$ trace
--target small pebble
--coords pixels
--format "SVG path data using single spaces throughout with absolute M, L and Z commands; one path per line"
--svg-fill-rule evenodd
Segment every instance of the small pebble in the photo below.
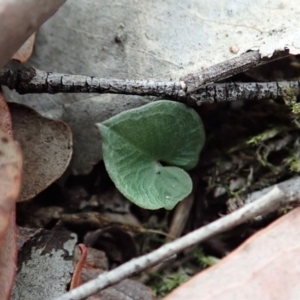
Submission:
M 237 54 L 239 50 L 239 48 L 235 45 L 231 45 L 229 48 L 230 52 L 233 52 L 231 53 Z

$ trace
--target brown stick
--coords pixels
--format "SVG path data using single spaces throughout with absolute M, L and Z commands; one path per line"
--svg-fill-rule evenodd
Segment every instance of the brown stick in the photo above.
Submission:
M 208 84 L 214 83 L 237 74 L 244 72 L 262 63 L 268 62 L 274 60 L 287 56 L 289 52 L 279 52 L 274 54 L 272 58 L 266 58 L 262 59 L 258 51 L 250 51 L 239 56 L 235 58 L 228 60 L 207 68 L 198 72 L 190 74 L 180 79 L 182 81 L 186 84 L 187 88 L 187 93 L 192 93 L 203 87 Z
M 233 59 L 220 63 L 196 73 L 192 74 L 188 74 L 187 76 L 181 78 L 180 80 L 184 81 L 188 88 L 186 92 L 191 93 L 202 87 L 203 85 L 216 82 L 220 80 L 245 71 L 259 64 L 261 60 L 260 55 L 258 51 L 252 51 Z
M 62 74 L 42 71 L 30 67 L 15 71 L 9 70 L 0 71 L 0 84 L 15 90 L 21 94 L 30 93 L 108 93 L 138 95 L 146 96 L 148 95 L 171 99 L 177 101 L 187 102 L 192 105 L 206 103 L 211 103 L 227 101 L 246 100 L 276 99 L 282 97 L 283 93 L 291 94 L 291 92 L 296 96 L 300 94 L 299 81 L 274 82 L 252 83 L 226 83 L 212 84 L 200 89 L 193 93 L 189 94 L 185 91 L 188 89 L 184 82 L 167 82 L 148 80 L 126 80 L 110 78 L 106 79 L 87 76 Z

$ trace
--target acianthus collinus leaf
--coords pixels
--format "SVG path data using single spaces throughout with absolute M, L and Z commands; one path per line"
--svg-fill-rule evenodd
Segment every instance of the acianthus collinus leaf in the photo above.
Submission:
M 138 206 L 148 209 L 157 209 L 162 208 L 171 209 L 192 191 L 192 181 L 190 177 L 183 169 L 189 170 L 197 165 L 200 153 L 205 141 L 205 135 L 202 122 L 198 114 L 192 109 L 181 103 L 163 100 L 137 108 L 125 111 L 97 125 L 100 130 L 103 141 L 103 156 L 107 172 L 121 193 Z

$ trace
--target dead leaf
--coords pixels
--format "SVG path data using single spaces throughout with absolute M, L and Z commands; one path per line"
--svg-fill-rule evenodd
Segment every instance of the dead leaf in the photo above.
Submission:
M 6 100 L 2 92 L 0 92 L 0 129 L 1 129 L 7 134 L 11 137 L 12 137 L 12 128 L 11 117 L 8 106 L 6 102 Z
M 67 125 L 60 121 L 51 120 L 43 117 L 32 109 L 24 105 L 13 103 L 9 103 L 9 107 L 13 122 L 13 130 L 15 139 L 20 143 L 22 149 L 24 160 L 23 184 L 20 197 L 20 201 L 28 200 L 39 193 L 61 176 L 68 166 L 72 153 L 72 135 L 71 131 Z
M 1 241 L 8 225 L 11 217 L 11 213 L 14 212 L 15 204 L 19 194 L 21 183 L 22 159 L 21 152 L 19 146 L 14 142 L 12 138 L 0 130 L 0 188 L 1 192 L 0 205 L 0 241 Z
M 198 300 L 200 295 L 201 300 L 224 300 L 241 299 L 245 300 L 260 299 L 268 300 L 295 299 L 300 299 L 299 279 L 300 275 L 300 208 L 297 208 L 282 217 L 264 229 L 254 235 L 228 256 L 212 267 L 200 273 L 168 295 L 164 300 L 179 300 L 183 299 Z
M 31 228 L 23 227 L 18 226 L 17 231 L 18 234 L 17 235 L 18 251 L 20 251 L 26 242 L 27 242 L 37 234 L 39 234 L 42 229 Z
M 130 260 L 137 256 L 137 246 L 135 241 L 132 236 L 121 228 L 115 227 L 107 227 L 109 228 L 95 230 L 97 231 L 89 232 L 84 238 L 84 243 L 88 246 L 103 250 L 111 261 L 115 263 L 120 264 Z
M 21 63 L 25 63 L 30 57 L 33 51 L 35 40 L 36 33 L 34 33 L 34 34 L 30 36 L 17 52 L 13 55 L 12 59 L 15 60 L 19 61 Z
M 5 299 L 10 300 L 11 290 L 12 289 L 16 271 L 17 265 L 16 267 L 17 255 L 17 248 L 15 224 L 15 212 L 13 211 L 9 216 L 9 223 L 4 234 L 3 238 L 1 242 L 0 253 L 0 299 Z
M 153 300 L 155 299 L 150 288 L 147 287 L 141 283 L 138 282 L 130 279 L 126 279 L 113 286 L 103 290 L 96 295 L 86 298 L 89 300 L 112 300 L 110 299 L 119 300 L 125 300 L 129 299 L 136 300 Z
M 13 211 L 9 214 L 9 222 L 7 227 L 4 233 L 1 241 L 0 254 L 0 267 L 1 265 L 0 273 L 0 281 L 3 284 L 1 288 L 0 297 L 2 299 L 10 299 L 11 290 L 13 285 L 14 280 L 16 271 L 17 251 L 16 233 L 15 226 L 15 210 L 13 207 Z M 15 187 L 20 190 L 20 182 L 19 187 Z M 21 175 L 21 168 L 20 173 Z
M 2 283 L 0 291 L 0 299 L 10 299 L 11 290 L 15 276 L 17 253 L 17 246 L 15 224 L 15 205 L 21 185 L 22 159 L 19 147 L 11 140 L 12 134 L 11 116 L 5 99 L 2 93 L 0 93 L 0 129 L 4 132 L 1 138 L 0 147 L 0 167 L 1 171 L 0 180 L 0 185 L 5 192 L 1 195 L 0 202 L 0 206 L 3 210 L 1 218 L 4 222 L 0 231 L 0 282 Z M 4 139 L 11 145 L 8 150 Z M 12 163 L 16 166 L 9 168 Z M 4 223 L 8 223 L 6 229 Z M 8 157 L 12 155 L 10 159 Z
M 121 223 L 128 218 L 117 217 L 117 213 L 108 215 L 115 218 L 115 221 L 97 212 L 90 212 L 86 212 L 70 214 L 61 214 L 61 220 L 67 228 L 80 234 L 87 233 L 84 238 L 84 244 L 87 246 L 103 250 L 112 261 L 120 263 L 130 260 L 137 255 L 137 247 L 132 235 L 128 232 L 135 231 L 141 232 L 143 228 L 139 226 Z
M 0 188 L 1 192 L 0 197 L 0 283 L 0 299 L 10 299 L 10 293 L 15 275 L 16 265 L 17 246 L 16 244 L 15 221 L 15 206 L 20 190 L 21 184 L 22 158 L 20 148 L 9 135 L 0 130 Z M 9 113 L 6 108 L 3 118 L 9 118 Z M 9 122 L 1 125 L 5 128 L 9 131 Z
M 68 285 L 71 279 L 71 275 L 74 270 L 72 262 L 69 258 L 72 256 L 75 245 L 77 241 L 76 235 L 67 231 L 59 223 L 50 231 L 44 230 L 40 230 L 31 237 L 23 246 L 19 254 L 17 274 L 11 298 L 13 300 L 31 300 L 36 299 L 51 300 L 65 293 Z
M 96 268 L 94 269 L 108 270 L 109 266 L 108 258 L 107 257 L 104 252 L 96 249 L 95 248 L 87 247 L 87 256 L 84 264 L 84 268 L 89 269 Z M 75 266 L 76 265 L 77 265 L 82 256 L 82 253 L 77 244 L 74 250 L 73 261 Z
M 108 288 L 103 290 L 95 295 L 94 295 L 86 299 L 93 300 L 108 300 L 112 299 L 117 300 L 125 300 L 129 299 L 134 300 L 153 300 L 154 298 L 150 289 L 141 283 L 129 279 L 125 279 L 119 283 Z M 87 258 L 85 263 L 82 269 L 81 278 L 82 284 L 96 277 L 101 273 L 107 269 L 100 268 L 107 265 L 107 259 L 102 251 L 95 249 L 91 248 L 87 248 Z M 76 246 L 73 260 L 74 258 L 74 264 L 77 265 L 80 259 L 79 250 Z
M 0 8 L 1 23 L 0 26 L 1 33 L 0 42 L 0 65 L 1 69 L 3 66 L 30 36 L 50 17 L 54 14 L 59 7 L 63 4 L 65 0 L 29 0 L 25 1 L 11 0 L 2 0 Z

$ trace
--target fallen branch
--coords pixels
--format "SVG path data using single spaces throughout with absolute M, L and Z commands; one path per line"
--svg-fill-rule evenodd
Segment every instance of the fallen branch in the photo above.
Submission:
M 260 55 L 258 51 L 251 51 L 240 56 L 224 62 L 215 65 L 211 67 L 198 72 L 193 74 L 189 74 L 186 76 L 179 79 L 182 81 L 184 81 L 187 86 L 187 92 L 192 93 L 200 88 L 204 85 L 211 83 L 217 82 L 221 80 L 246 71 L 260 64 L 261 60 Z
M 276 185 L 271 191 L 256 201 L 245 206 L 236 211 L 182 237 L 174 241 L 169 243 L 150 253 L 132 260 L 111 271 L 100 274 L 97 278 L 88 282 L 73 290 L 68 292 L 60 297 L 56 298 L 56 300 L 81 300 L 96 293 L 102 289 L 117 283 L 122 280 L 155 265 L 187 248 L 195 245 L 215 235 L 230 229 L 254 218 L 255 217 L 264 213 L 276 210 L 281 205 L 284 198 L 284 194 Z
M 165 82 L 149 80 L 124 80 L 112 78 L 107 79 L 89 76 L 73 75 L 56 73 L 41 71 L 31 67 L 20 70 L 2 70 L 0 73 L 0 84 L 16 90 L 19 94 L 32 93 L 48 93 L 52 94 L 59 93 L 110 93 L 149 96 L 155 96 L 185 102 L 191 105 L 206 103 L 211 103 L 228 101 L 274 99 L 281 98 L 283 94 L 289 94 L 299 95 L 300 91 L 299 87 L 300 83 L 297 81 L 273 82 L 251 83 L 221 83 L 207 85 L 191 94 L 187 93 L 188 87 L 183 81 L 177 82 Z

